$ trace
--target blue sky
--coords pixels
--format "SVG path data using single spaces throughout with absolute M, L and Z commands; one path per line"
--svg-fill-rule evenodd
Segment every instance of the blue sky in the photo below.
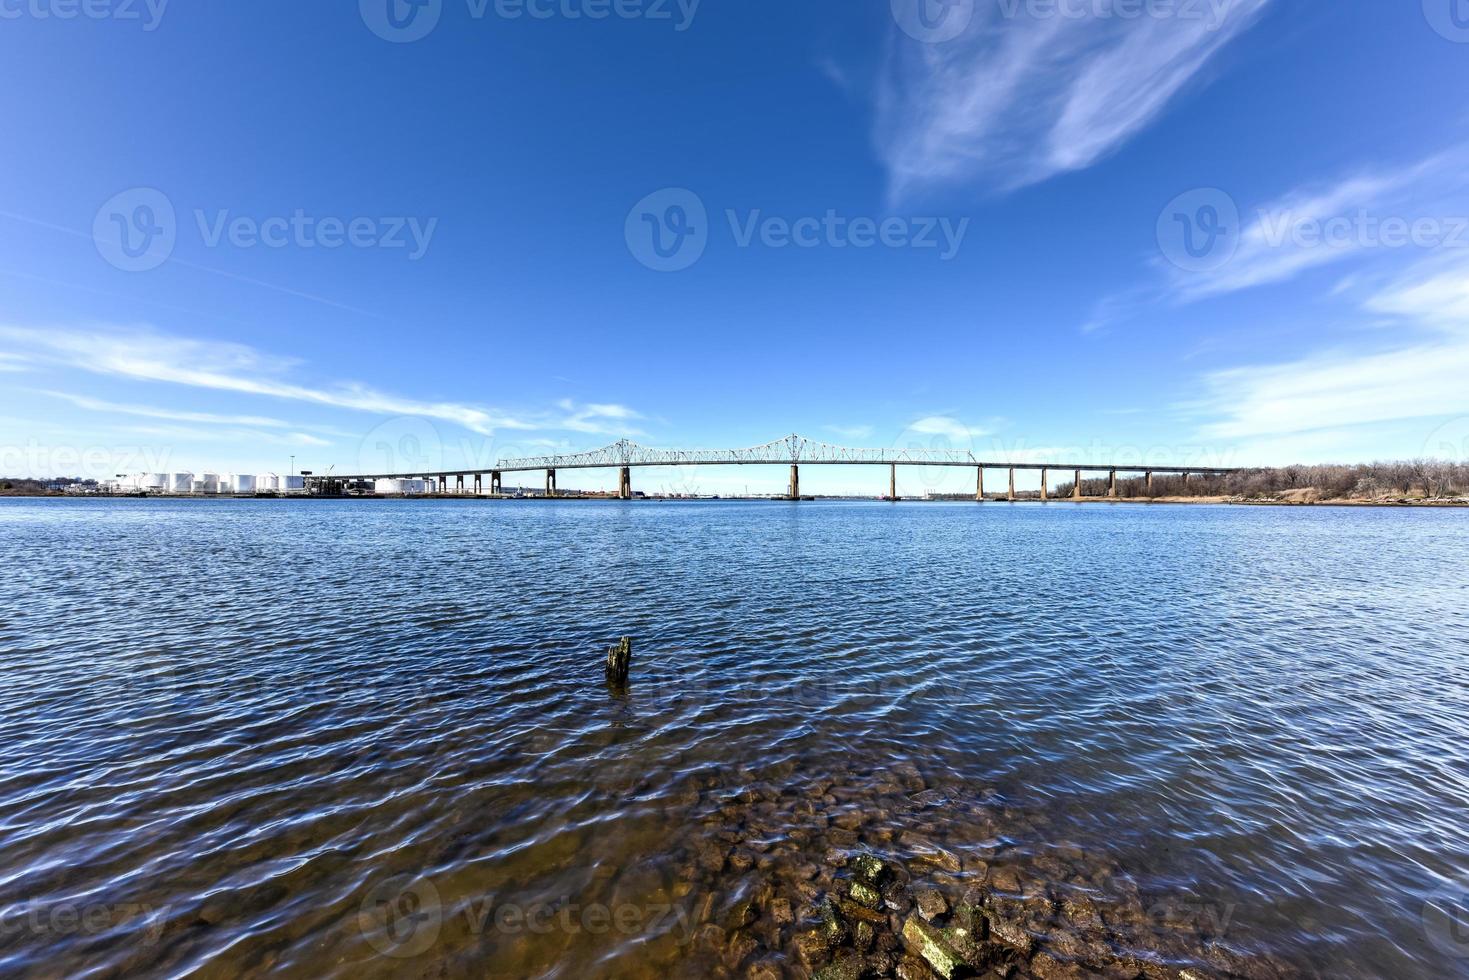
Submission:
M 599 447 L 621 436 L 657 446 L 749 446 L 793 432 L 846 445 L 968 447 L 993 460 L 1071 456 L 1231 465 L 1466 454 L 1469 438 L 1469 2 L 1293 3 L 1277 0 L 899 0 L 892 3 L 635 0 L 363 0 L 359 3 L 2 0 L 0 50 L 14 85 L 0 105 L 0 470 L 15 475 L 169 470 L 278 471 L 472 465 L 507 456 Z M 780 489 L 784 474 L 711 470 L 646 474 L 643 484 L 680 489 Z M 804 477 L 807 489 L 882 491 L 883 475 L 840 468 Z M 563 474 L 562 486 L 613 486 L 613 473 Z M 936 487 L 913 472 L 903 492 Z

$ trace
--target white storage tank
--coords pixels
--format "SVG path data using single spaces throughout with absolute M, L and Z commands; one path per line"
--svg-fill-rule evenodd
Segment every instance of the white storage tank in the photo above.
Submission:
M 279 489 L 280 483 L 280 478 L 275 473 L 259 474 L 256 479 L 256 488 L 257 492 L 275 492 Z
M 192 491 L 193 477 L 192 472 L 176 472 L 169 475 L 167 485 L 168 493 L 188 493 Z
M 249 474 L 236 474 L 232 476 L 230 491 L 237 494 L 255 493 L 256 485 L 256 476 Z
M 215 493 L 219 492 L 220 486 L 220 475 L 206 472 L 202 474 L 196 482 L 203 484 L 201 492 L 208 493 Z
M 305 477 L 300 475 L 289 475 L 281 477 L 280 490 L 284 492 L 304 492 L 305 488 Z
M 407 495 L 422 494 L 426 492 L 426 486 L 425 481 L 418 479 L 385 479 L 376 479 L 374 487 L 375 493 L 382 495 Z
M 137 489 L 161 491 L 165 489 L 168 483 L 168 475 L 164 473 L 147 473 L 138 475 Z

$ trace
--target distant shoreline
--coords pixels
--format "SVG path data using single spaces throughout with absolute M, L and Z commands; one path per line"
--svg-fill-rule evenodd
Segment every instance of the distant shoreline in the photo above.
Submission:
M 1274 507 L 1463 508 L 1469 508 L 1469 499 L 1374 500 L 1359 498 L 1304 499 L 1259 499 L 1232 497 L 1117 497 L 1051 497 L 1044 501 L 1034 494 L 1009 500 L 1002 496 L 977 501 L 970 498 L 901 498 L 897 501 L 865 496 L 803 496 L 799 502 L 841 502 L 1033 504 L 1041 503 L 1059 506 L 1084 504 L 1121 505 L 1125 504 L 1202 506 L 1221 505 Z M 301 500 L 407 500 L 507 502 L 660 502 L 691 503 L 752 502 L 791 503 L 787 498 L 760 496 L 683 497 L 648 495 L 622 501 L 614 495 L 598 496 L 568 495 L 547 498 L 543 496 L 498 496 L 461 494 L 368 495 L 262 494 L 250 495 L 90 494 L 0 492 L 0 499 L 137 500 L 198 501 Z

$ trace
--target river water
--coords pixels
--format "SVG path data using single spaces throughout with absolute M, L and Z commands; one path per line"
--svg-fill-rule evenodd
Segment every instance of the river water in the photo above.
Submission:
M 1469 511 L 1114 505 L 713 502 L 0 500 L 0 512 L 6 566 L 0 600 L 0 974 L 8 976 L 805 976 L 796 940 L 823 894 L 844 888 L 854 855 L 877 854 L 907 882 L 957 898 L 977 886 L 1026 897 L 1069 933 L 1041 948 L 1112 958 L 1113 975 L 1469 977 Z M 621 634 L 634 638 L 631 682 L 608 687 L 602 651 Z

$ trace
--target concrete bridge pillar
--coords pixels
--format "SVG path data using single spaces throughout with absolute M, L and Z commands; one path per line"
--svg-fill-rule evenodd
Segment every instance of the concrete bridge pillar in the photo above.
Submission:
M 438 478 L 438 492 L 441 494 L 447 494 L 448 490 L 448 480 L 447 475 L 440 475 Z
M 896 484 L 896 463 L 890 464 L 890 485 L 889 500 L 896 502 L 898 499 Z
M 1079 501 L 1082 497 L 1082 471 L 1078 469 L 1074 472 L 1073 499 Z
M 460 495 L 464 494 L 465 480 L 464 474 L 456 474 L 456 493 Z
M 1116 498 L 1118 494 L 1117 471 L 1114 469 L 1109 471 L 1109 481 L 1108 494 L 1109 498 Z
M 984 500 L 984 471 L 983 467 L 977 467 L 976 497 L 976 501 L 981 502 Z
M 790 469 L 789 494 L 790 499 L 799 499 L 800 494 L 799 487 L 799 478 L 798 465 L 792 464 Z
M 1016 499 L 1015 494 L 1015 470 L 1012 466 L 1009 470 L 1009 478 L 1007 500 L 1012 502 Z
M 1040 499 L 1044 501 L 1048 500 L 1048 470 L 1042 467 L 1041 474 Z
M 631 491 L 630 467 L 621 467 L 619 477 L 619 498 L 625 500 L 630 500 L 632 495 Z
M 501 473 L 497 471 L 491 471 L 491 493 L 498 496 L 502 491 Z
M 1146 492 L 1151 497 L 1154 487 L 1153 471 L 1145 471 L 1145 476 Z
M 556 488 L 556 470 L 548 468 L 546 471 L 545 492 L 545 497 L 553 497 L 557 495 Z

